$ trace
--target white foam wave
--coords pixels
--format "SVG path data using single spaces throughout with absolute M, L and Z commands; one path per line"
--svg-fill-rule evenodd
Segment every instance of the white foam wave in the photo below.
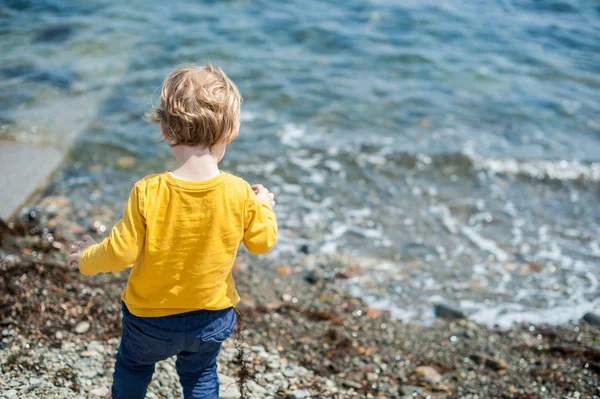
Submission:
M 481 250 L 493 254 L 499 262 L 505 262 L 509 257 L 508 253 L 498 247 L 497 243 L 490 239 L 484 237 L 472 227 L 460 223 L 452 216 L 448 207 L 444 203 L 430 208 L 430 212 L 440 218 L 441 222 L 448 231 L 453 234 L 461 233 L 470 241 Z
M 249 122 L 254 121 L 257 117 L 258 116 L 254 113 L 247 111 L 242 111 L 241 116 L 241 121 L 244 122 Z
M 299 126 L 289 123 L 284 125 L 282 130 L 279 135 L 282 143 L 290 147 L 296 148 L 300 147 L 300 142 L 301 138 L 305 136 L 306 132 L 304 127 Z
M 519 175 L 541 180 L 546 179 L 565 181 L 581 180 L 591 182 L 600 182 L 600 163 L 596 163 L 584 164 L 579 162 L 562 160 L 560 161 L 547 161 L 541 160 L 533 161 L 523 161 L 512 159 L 496 159 L 482 158 L 471 155 L 473 165 L 476 169 L 489 171 L 495 173 L 509 175 Z
M 480 309 L 470 316 L 477 322 L 488 325 L 498 325 L 504 328 L 509 328 L 515 323 L 521 323 L 525 322 L 533 324 L 564 324 L 578 320 L 586 313 L 595 310 L 600 305 L 600 301 L 583 301 L 579 302 L 573 301 L 573 302 L 544 309 L 530 309 L 518 304 L 505 304 L 497 307 L 481 309 L 480 304 L 470 304 Z M 468 303 L 464 302 L 460 304 L 464 307 L 470 307 Z

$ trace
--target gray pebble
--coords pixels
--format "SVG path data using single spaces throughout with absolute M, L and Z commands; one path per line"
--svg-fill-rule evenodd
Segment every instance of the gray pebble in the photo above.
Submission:
M 14 330 L 10 329 L 3 329 L 2 331 L 2 335 L 5 336 L 13 336 L 14 334 Z
M 287 398 L 288 399 L 303 399 L 310 398 L 310 392 L 306 390 L 295 390 L 288 393 Z
M 29 380 L 29 382 L 30 386 L 35 387 L 39 386 L 42 382 L 40 379 L 33 377 L 32 376 Z
M 292 365 L 287 365 L 283 371 L 283 375 L 288 378 L 293 378 L 296 374 L 296 367 Z
M 271 356 L 267 364 L 267 367 L 271 369 L 279 369 L 281 366 L 281 362 L 279 357 L 277 356 Z
M 273 389 L 269 389 L 269 392 L 274 392 L 285 391 L 289 388 L 289 384 L 286 379 L 284 379 L 282 373 L 278 373 L 274 375 L 275 377 L 271 385 L 272 385 Z
M 16 324 L 16 321 L 13 319 L 9 317 L 1 320 L 0 321 L 0 325 L 5 326 L 12 324 Z
M 219 374 L 220 387 L 219 392 L 219 398 L 224 399 L 237 399 L 241 397 L 241 395 L 235 378 L 231 377 L 221 374 Z
M 104 353 L 105 349 L 103 345 L 100 342 L 96 341 L 91 341 L 87 346 L 87 350 L 90 351 L 95 351 L 99 353 Z
M 71 342 L 63 342 L 61 348 L 62 351 L 64 352 L 68 352 L 71 350 L 75 349 L 76 346 L 75 343 Z
M 362 384 L 361 384 L 358 382 L 350 380 L 345 380 L 343 383 L 343 385 L 349 388 L 360 389 L 362 388 Z
M 79 334 L 83 334 L 89 331 L 90 327 L 91 327 L 90 323 L 86 321 L 82 321 L 75 326 L 75 332 Z
M 437 304 L 434 309 L 434 311 L 437 317 L 447 319 L 463 319 L 467 317 L 466 315 L 458 305 L 452 304 Z
M 81 377 L 91 379 L 93 378 L 98 374 L 97 371 L 93 370 L 87 370 L 89 371 L 85 371 L 80 374 Z
M 587 312 L 583 317 L 583 320 L 589 324 L 595 326 L 600 326 L 600 315 L 591 312 Z
M 91 391 L 91 394 L 94 395 L 98 396 L 103 397 L 109 392 L 109 389 L 106 387 L 98 387 L 100 388 L 96 388 Z
M 7 391 L 3 394 L 7 399 L 17 399 L 18 397 L 17 391 L 12 389 Z
M 248 380 L 247 385 L 249 391 L 256 395 L 264 395 L 268 392 L 265 388 L 253 381 L 249 381 Z
M 73 366 L 74 368 L 82 370 L 87 370 L 89 367 L 91 363 L 91 362 L 90 358 L 80 358 Z

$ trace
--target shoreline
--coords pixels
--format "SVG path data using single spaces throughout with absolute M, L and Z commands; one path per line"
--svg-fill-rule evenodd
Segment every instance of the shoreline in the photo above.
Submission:
M 265 398 L 450 398 L 553 398 L 600 397 L 597 378 L 600 371 L 600 328 L 583 322 L 557 326 L 518 324 L 509 329 L 495 328 L 477 324 L 467 319 L 450 320 L 440 319 L 431 327 L 392 320 L 390 313 L 370 308 L 361 300 L 350 296 L 331 280 L 302 278 L 290 270 L 272 270 L 241 253 L 234 272 L 242 301 L 239 307 L 246 327 L 243 331 L 255 380 L 249 383 L 250 397 Z M 65 266 L 65 244 L 82 231 L 68 220 L 69 206 L 64 201 L 43 199 L 40 214 L 26 216 L 11 227 L 2 226 L 2 278 L 1 317 L 2 343 L 0 347 L 0 398 L 58 398 L 103 397 L 110 385 L 114 356 L 120 337 L 120 297 L 127 274 L 84 277 L 76 269 Z M 239 366 L 235 359 L 236 350 L 231 339 L 226 342 L 219 360 L 223 399 L 240 397 L 234 380 Z M 159 363 L 148 397 L 181 397 L 173 361 Z

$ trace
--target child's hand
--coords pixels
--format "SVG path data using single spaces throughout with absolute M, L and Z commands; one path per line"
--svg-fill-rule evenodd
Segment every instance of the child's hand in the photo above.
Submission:
M 96 244 L 92 237 L 87 235 L 83 236 L 81 241 L 75 241 L 70 248 L 70 254 L 68 260 L 69 267 L 74 263 L 79 262 L 81 255 L 85 249 L 92 245 Z
M 260 200 L 266 203 L 271 207 L 274 207 L 275 204 L 274 195 L 273 193 L 269 192 L 269 190 L 262 185 L 261 184 L 257 184 L 252 186 L 253 191 L 255 192 L 259 200 Z

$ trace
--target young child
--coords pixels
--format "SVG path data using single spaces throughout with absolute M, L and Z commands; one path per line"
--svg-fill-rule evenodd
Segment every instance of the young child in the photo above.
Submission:
M 261 254 L 268 252 L 277 242 L 277 222 L 273 211 L 274 195 L 261 185 L 251 186 L 242 179 L 220 171 L 218 167 L 227 146 L 239 133 L 241 99 L 238 89 L 218 66 L 208 65 L 203 67 L 188 66 L 175 69 L 163 82 L 160 107 L 154 110 L 153 121 L 159 123 L 164 137 L 169 142 L 176 161 L 174 169 L 160 174 L 147 176 L 134 185 L 121 220 L 117 222 L 109 236 L 98 244 L 88 235 L 71 246 L 70 264 L 78 262 L 80 271 L 87 275 L 104 272 L 118 272 L 131 267 L 130 276 L 122 297 L 123 327 L 121 343 L 116 357 L 112 399 L 129 399 L 144 398 L 157 361 L 176 355 L 176 365 L 185 398 L 217 398 L 219 389 L 217 370 L 217 357 L 222 343 L 234 330 L 236 318 L 233 308 L 240 301 L 232 275 L 232 268 L 239 245 L 243 242 L 250 253 Z

